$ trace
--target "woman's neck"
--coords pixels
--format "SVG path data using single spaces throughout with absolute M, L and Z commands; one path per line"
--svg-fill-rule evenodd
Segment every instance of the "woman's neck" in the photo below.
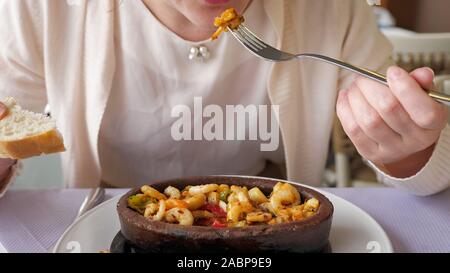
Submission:
M 182 38 L 186 40 L 195 42 L 204 40 L 208 39 L 215 30 L 213 26 L 209 28 L 202 28 L 195 25 L 190 21 L 182 14 L 164 1 L 142 0 L 147 7 L 157 19 L 169 29 L 176 34 Z
M 182 38 L 189 41 L 196 42 L 203 41 L 211 37 L 211 36 L 216 30 L 212 23 L 207 26 L 198 26 L 192 22 L 178 10 L 169 3 L 171 1 L 159 0 L 142 0 L 151 13 L 164 25 L 170 30 Z M 242 14 L 251 4 L 252 0 L 248 0 L 242 8 Z

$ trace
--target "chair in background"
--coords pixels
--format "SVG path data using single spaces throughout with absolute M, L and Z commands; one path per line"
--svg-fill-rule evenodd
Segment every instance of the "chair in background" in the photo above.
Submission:
M 409 71 L 425 66 L 430 67 L 434 70 L 436 75 L 435 84 L 436 90 L 450 95 L 450 33 L 442 33 L 422 34 L 398 28 L 386 28 L 382 30 L 394 46 L 394 52 L 393 59 L 399 66 Z M 332 138 L 332 147 L 334 155 L 334 166 L 326 170 L 325 177 L 326 183 L 340 187 L 382 186 L 376 180 L 376 176 L 370 168 L 365 165 L 361 157 L 352 143 L 345 133 L 337 117 L 336 116 L 334 123 Z
M 423 66 L 431 67 L 437 75 L 450 75 L 450 33 L 417 33 L 397 28 L 387 28 L 382 30 L 394 46 L 394 53 L 393 57 L 395 62 L 400 66 L 410 71 Z

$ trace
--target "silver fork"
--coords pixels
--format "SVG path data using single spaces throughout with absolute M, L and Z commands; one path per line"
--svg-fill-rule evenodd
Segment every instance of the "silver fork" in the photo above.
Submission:
M 105 198 L 105 189 L 100 187 L 90 190 L 90 191 L 88 195 L 86 196 L 79 209 L 76 219 L 83 215 L 84 214 L 91 209 L 103 202 Z
M 307 54 L 293 54 L 281 51 L 265 43 L 246 27 L 244 25 L 240 25 L 237 29 L 228 28 L 229 32 L 247 49 L 257 56 L 270 61 L 279 62 L 290 61 L 296 59 L 301 59 L 306 58 L 320 61 L 340 67 L 376 81 L 385 85 L 389 85 L 386 76 L 370 70 L 363 68 L 323 55 L 306 53 Z M 429 89 L 428 95 L 440 102 L 450 106 L 450 96 L 430 90 Z

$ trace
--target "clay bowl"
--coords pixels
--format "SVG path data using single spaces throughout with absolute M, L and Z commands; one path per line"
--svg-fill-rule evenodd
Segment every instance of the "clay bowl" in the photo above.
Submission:
M 117 209 L 121 225 L 121 233 L 130 243 L 139 248 L 151 252 L 180 253 L 244 253 L 279 252 L 307 253 L 312 252 L 327 252 L 328 246 L 328 239 L 332 221 L 333 205 L 325 196 L 314 190 L 293 184 L 299 191 L 303 200 L 315 197 L 321 204 L 317 214 L 305 220 L 275 225 L 266 225 L 237 228 L 218 228 L 195 226 L 184 226 L 157 221 L 147 219 L 127 206 L 128 197 L 141 191 L 137 189 L 131 190 L 120 199 L 117 205 Z M 209 176 L 211 177 L 198 177 L 178 179 L 150 184 L 161 192 L 170 185 L 181 189 L 188 185 L 214 184 L 225 184 L 251 187 L 258 186 L 267 196 L 271 192 L 274 185 L 280 181 L 263 178 Z

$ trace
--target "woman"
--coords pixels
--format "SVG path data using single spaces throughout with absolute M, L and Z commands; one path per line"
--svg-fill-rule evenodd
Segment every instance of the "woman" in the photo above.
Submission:
M 449 186 L 450 138 L 446 108 L 428 97 L 423 90 L 432 86 L 433 72 L 427 68 L 419 69 L 409 74 L 397 67 L 390 67 L 391 46 L 377 29 L 371 11 L 364 1 L 240 0 L 122 0 L 74 0 L 68 1 L 1 1 L 0 38 L 2 42 L 0 60 L 0 91 L 2 96 L 13 95 L 26 108 L 41 112 L 47 102 L 63 134 L 68 151 L 63 154 L 64 175 L 68 186 L 91 187 L 101 184 L 118 187 L 129 187 L 156 179 L 203 174 L 240 174 L 255 175 L 264 173 L 269 161 L 284 168 L 288 179 L 318 186 L 325 165 L 331 128 L 337 99 L 337 112 L 345 130 L 363 157 L 370 161 L 380 180 L 418 195 L 430 195 Z M 171 135 L 171 126 L 176 122 L 170 111 L 179 104 L 194 107 L 194 97 L 201 97 L 204 105 L 278 105 L 282 144 L 274 152 L 261 152 L 256 141 L 175 141 Z M 389 79 L 389 88 L 322 63 L 307 61 L 273 64 L 254 57 L 242 48 L 227 34 L 214 43 L 208 39 L 215 30 L 212 24 L 213 18 L 229 7 L 234 7 L 246 17 L 246 25 L 269 43 L 289 52 L 314 52 L 331 56 L 387 74 Z M 4 186 L 8 182 L 17 163 L 6 159 L 1 161 Z M 197 116 L 192 125 L 200 122 Z

